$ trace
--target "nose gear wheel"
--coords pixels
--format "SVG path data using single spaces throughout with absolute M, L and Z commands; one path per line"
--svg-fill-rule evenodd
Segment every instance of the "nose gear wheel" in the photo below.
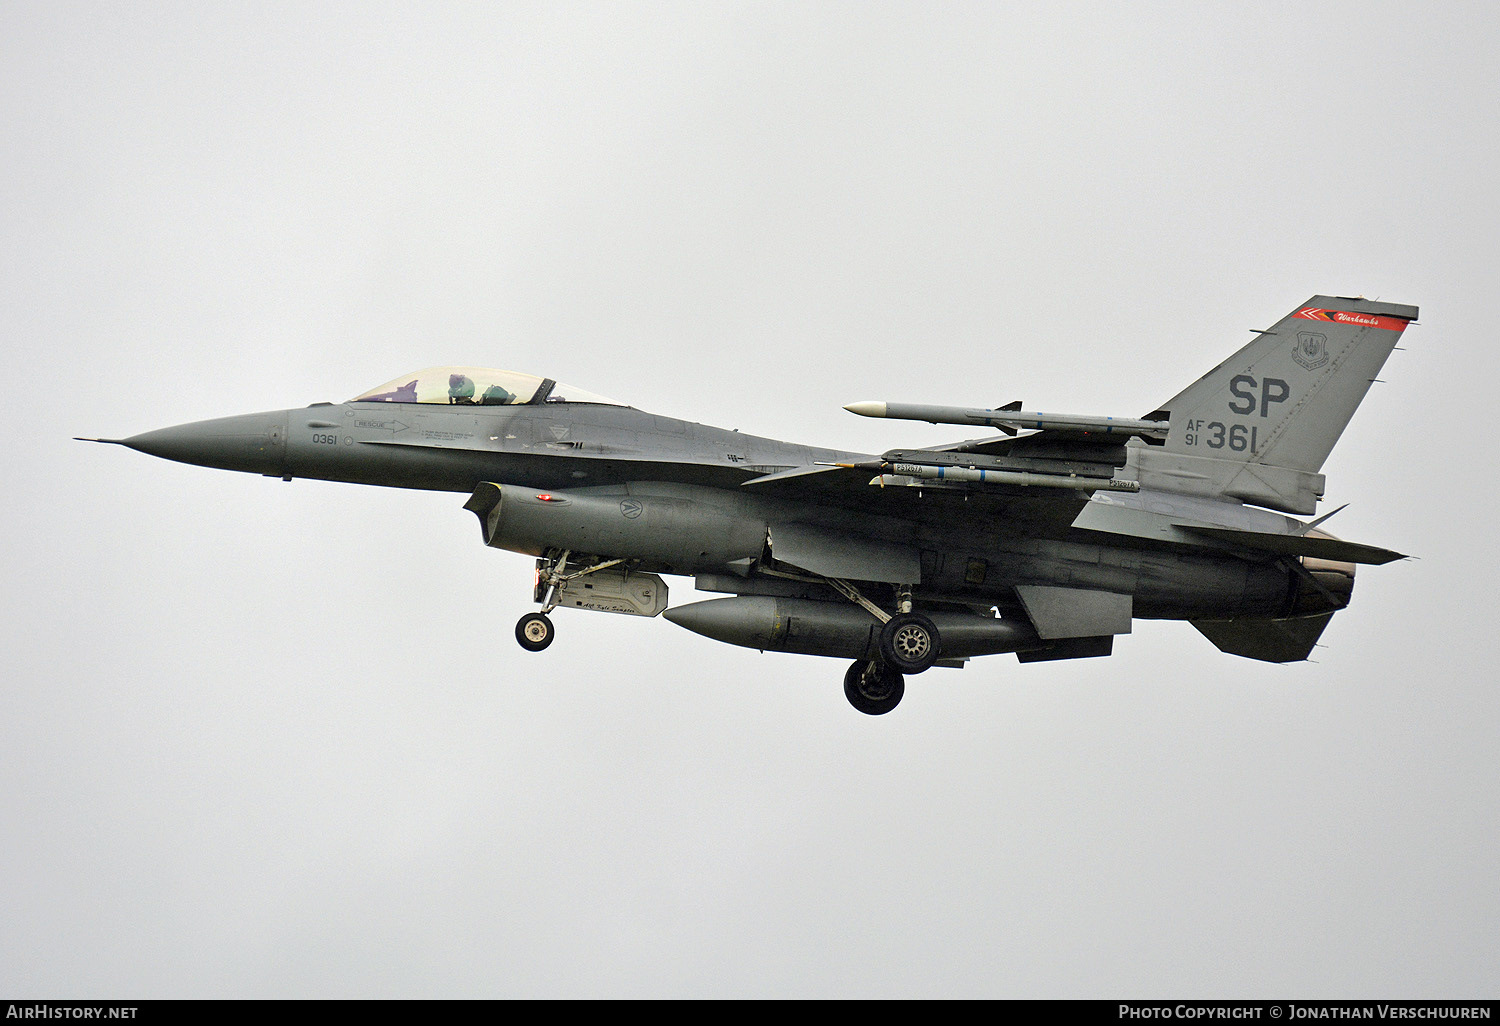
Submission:
M 555 637 L 555 629 L 550 618 L 543 614 L 533 612 L 521 617 L 516 626 L 516 638 L 520 645 L 528 651 L 541 651 L 550 645 Z

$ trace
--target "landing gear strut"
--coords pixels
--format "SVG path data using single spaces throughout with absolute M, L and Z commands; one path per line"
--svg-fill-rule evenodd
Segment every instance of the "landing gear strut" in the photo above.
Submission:
M 768 575 L 826 585 L 867 611 L 882 625 L 879 635 L 877 661 L 856 661 L 845 676 L 845 695 L 860 712 L 879 716 L 898 705 L 904 692 L 904 675 L 924 672 L 935 664 L 941 655 L 941 641 L 938 629 L 929 617 L 913 612 L 912 585 L 898 585 L 895 589 L 895 614 L 889 613 L 871 601 L 851 581 L 827 576 L 807 576 L 762 568 Z
M 555 638 L 555 628 L 547 613 L 557 606 L 559 586 L 566 580 L 564 574 L 570 552 L 565 550 L 559 557 L 547 558 L 538 561 L 536 599 L 542 603 L 542 611 L 524 614 L 517 623 L 515 633 L 518 643 L 528 651 L 536 652 L 547 648 Z
M 882 624 L 879 639 L 879 654 L 883 662 L 901 674 L 914 674 L 924 672 L 935 664 L 941 654 L 941 640 L 937 628 L 928 617 L 912 611 L 912 591 L 910 585 L 896 588 L 896 613 L 892 615 L 870 601 L 849 581 L 828 577 L 816 578 L 868 611 Z M 792 576 L 784 573 L 775 576 Z
M 844 686 L 846 697 L 855 709 L 868 715 L 881 715 L 890 711 L 898 705 L 904 694 L 904 675 L 885 662 L 856 660 L 845 674 Z

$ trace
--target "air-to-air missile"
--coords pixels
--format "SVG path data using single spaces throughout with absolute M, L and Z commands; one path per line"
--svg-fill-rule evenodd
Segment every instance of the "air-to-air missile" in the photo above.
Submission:
M 1003 485 L 1049 487 L 1091 491 L 1140 491 L 1139 483 L 1131 480 L 1062 474 L 1048 474 L 1013 471 L 995 468 L 920 464 L 903 462 L 868 461 L 853 463 L 831 463 L 826 465 L 871 471 L 878 476 L 871 484 L 919 484 L 940 481 Z
M 1074 431 L 1095 434 L 1128 436 L 1137 435 L 1147 439 L 1165 439 L 1169 429 L 1169 421 L 1068 414 L 1054 414 L 1022 410 L 1019 401 L 994 409 L 953 407 L 949 406 L 866 401 L 845 405 L 846 410 L 864 417 L 921 421 L 932 423 L 991 427 L 1013 434 L 1020 430 Z

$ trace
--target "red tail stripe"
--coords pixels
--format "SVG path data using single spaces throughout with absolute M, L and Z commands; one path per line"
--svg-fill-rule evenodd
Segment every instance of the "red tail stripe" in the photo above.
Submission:
M 1358 313 L 1351 311 L 1336 310 L 1308 307 L 1300 309 L 1294 316 L 1296 318 L 1378 328 L 1384 330 L 1403 331 L 1409 322 L 1406 318 Z

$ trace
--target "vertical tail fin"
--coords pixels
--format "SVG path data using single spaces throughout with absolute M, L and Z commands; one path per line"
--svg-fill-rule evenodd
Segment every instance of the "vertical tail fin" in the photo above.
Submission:
M 1356 299 L 1315 296 L 1169 401 L 1162 409 L 1170 414 L 1170 429 L 1164 451 L 1234 463 L 1255 464 L 1316 475 L 1406 326 L 1418 316 L 1417 307 Z

